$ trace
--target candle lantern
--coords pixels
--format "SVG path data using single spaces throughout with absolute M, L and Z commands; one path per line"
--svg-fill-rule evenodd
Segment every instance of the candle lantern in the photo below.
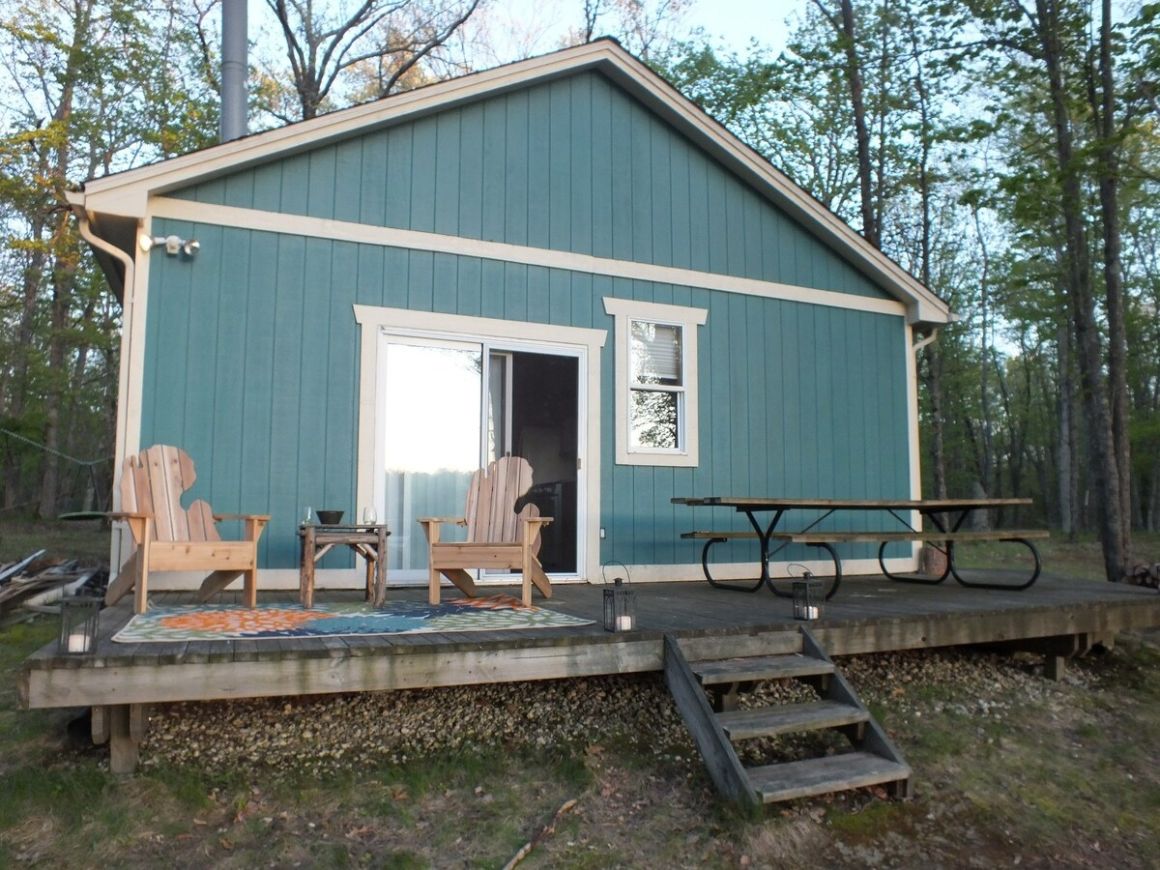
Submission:
M 618 632 L 632 630 L 636 627 L 635 594 L 625 579 L 629 576 L 627 567 L 621 563 L 613 563 L 624 569 L 626 578 L 618 577 L 614 578 L 612 585 L 604 587 L 603 596 L 604 628 L 608 631 Z M 602 568 L 602 573 L 607 569 L 607 565 Z M 604 576 L 605 584 L 608 578 Z
M 75 596 L 63 598 L 61 602 L 61 621 L 58 648 L 59 652 L 72 655 L 89 655 L 95 652 L 101 604 L 101 597 L 79 594 Z
M 792 584 L 793 608 L 794 619 L 811 621 L 820 618 L 822 614 L 823 597 L 821 593 L 822 584 L 814 579 L 811 572 L 806 571 L 801 578 L 795 579 Z

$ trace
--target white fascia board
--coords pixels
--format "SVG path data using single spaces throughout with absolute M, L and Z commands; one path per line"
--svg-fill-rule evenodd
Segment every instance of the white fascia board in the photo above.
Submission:
M 532 81 L 544 81 L 610 60 L 610 43 L 594 43 L 446 81 L 273 130 L 258 133 L 172 159 L 87 182 L 84 193 L 87 209 L 141 218 L 145 214 L 149 197 L 253 165 L 364 131 L 375 126 L 450 107 L 488 94 L 519 87 Z
M 653 110 L 677 123 L 710 150 L 728 155 L 737 169 L 775 202 L 851 255 L 852 264 L 881 281 L 887 289 L 908 307 L 908 321 L 946 323 L 954 317 L 941 299 L 888 257 L 870 244 L 847 224 L 777 169 L 630 54 L 620 51 L 617 60 L 628 77 L 618 79 L 630 88 Z

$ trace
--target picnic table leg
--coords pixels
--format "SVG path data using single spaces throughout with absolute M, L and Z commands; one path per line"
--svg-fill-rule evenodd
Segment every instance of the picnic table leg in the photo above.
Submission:
M 754 593 L 766 583 L 765 579 L 759 576 L 755 584 L 751 587 L 737 585 L 732 582 L 716 580 L 712 575 L 709 566 L 708 556 L 711 546 L 717 543 L 725 542 L 727 538 L 711 538 L 706 541 L 702 553 L 702 565 L 704 574 L 708 583 L 715 588 Z
M 793 593 L 782 592 L 773 584 L 769 569 L 769 564 L 771 556 L 770 547 L 771 536 L 785 511 L 777 509 L 769 523 L 763 530 L 752 511 L 745 511 L 760 540 L 761 558 L 761 565 L 760 584 L 765 584 L 776 597 L 791 598 Z
M 953 549 L 948 553 L 948 569 L 961 586 L 972 588 L 1021 591 L 1028 588 L 1035 583 L 1041 571 L 1041 560 L 1037 549 L 1031 541 L 1021 538 L 1000 538 L 1000 542 L 1020 543 L 1027 547 L 1033 557 L 1034 565 L 1030 578 L 1021 584 L 969 582 L 961 577 L 954 564 Z

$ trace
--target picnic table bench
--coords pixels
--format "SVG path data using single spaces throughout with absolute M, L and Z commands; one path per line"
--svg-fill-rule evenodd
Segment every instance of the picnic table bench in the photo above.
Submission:
M 753 530 L 697 530 L 681 534 L 682 539 L 704 540 L 702 565 L 706 580 L 715 587 L 754 592 L 764 586 L 783 598 L 790 595 L 774 586 L 769 570 L 769 562 L 772 556 L 793 542 L 825 550 L 833 561 L 834 573 L 825 597 L 829 599 L 836 593 L 842 577 L 841 562 L 834 545 L 846 543 L 879 543 L 878 559 L 883 575 L 894 581 L 936 585 L 953 575 L 959 584 L 973 588 L 1019 590 L 1029 588 L 1037 579 L 1041 570 L 1040 556 L 1032 541 L 1049 537 L 1047 530 L 962 530 L 965 521 L 976 511 L 1030 505 L 1032 500 L 1023 498 L 918 500 L 802 499 L 735 497 L 679 497 L 671 499 L 675 505 L 728 507 L 746 515 Z M 1029 550 L 1034 562 L 1029 578 L 1019 583 L 998 583 L 970 581 L 963 578 L 955 564 L 954 549 L 955 542 L 982 542 L 986 541 L 1019 543 Z M 759 540 L 761 572 L 752 586 L 738 585 L 736 581 L 720 581 L 712 576 L 709 560 L 710 549 L 716 544 L 739 539 Z M 885 551 L 889 543 L 908 542 L 928 542 L 946 556 L 945 566 L 938 576 L 893 574 L 886 566 Z M 815 528 L 837 511 L 874 511 L 888 513 L 903 527 L 897 530 L 829 531 Z M 803 529 L 792 531 L 777 528 L 784 514 L 792 510 L 814 510 L 819 515 Z M 903 512 L 917 512 L 934 527 L 916 529 Z M 757 514 L 773 513 L 769 522 L 759 521 Z

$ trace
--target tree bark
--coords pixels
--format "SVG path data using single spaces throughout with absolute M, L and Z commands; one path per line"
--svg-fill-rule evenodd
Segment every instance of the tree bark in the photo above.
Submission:
M 833 14 L 822 4 L 822 0 L 814 0 L 816 6 L 826 18 L 835 31 L 844 55 L 844 72 L 849 92 L 855 130 L 863 235 L 873 247 L 880 248 L 880 230 L 876 218 L 872 185 L 872 164 L 870 150 L 870 136 L 867 126 L 862 69 L 857 47 L 855 18 L 851 0 L 840 0 L 837 16 Z
M 1124 551 L 1119 480 L 1114 458 L 1108 407 L 1104 399 L 1099 332 L 1095 317 L 1087 234 L 1083 219 L 1083 200 L 1077 162 L 1074 153 L 1070 113 L 1062 73 L 1061 24 L 1057 0 L 1036 0 L 1036 28 L 1048 79 L 1061 193 L 1061 209 L 1065 232 L 1066 283 L 1076 340 L 1091 459 L 1091 479 L 1096 493 L 1106 577 L 1109 581 L 1118 581 L 1128 574 L 1127 555 Z
M 1094 116 L 1097 122 L 1097 160 L 1104 249 L 1104 272 L 1109 341 L 1108 360 L 1112 438 L 1116 471 L 1119 485 L 1121 524 L 1121 547 L 1127 559 L 1131 552 L 1131 462 L 1129 432 L 1130 415 L 1127 382 L 1127 348 L 1121 256 L 1121 234 L 1119 212 L 1119 193 L 1120 155 L 1116 124 L 1116 102 L 1112 47 L 1112 21 L 1111 0 L 1103 0 L 1099 50 L 1100 98 L 1098 103 L 1093 99 Z

